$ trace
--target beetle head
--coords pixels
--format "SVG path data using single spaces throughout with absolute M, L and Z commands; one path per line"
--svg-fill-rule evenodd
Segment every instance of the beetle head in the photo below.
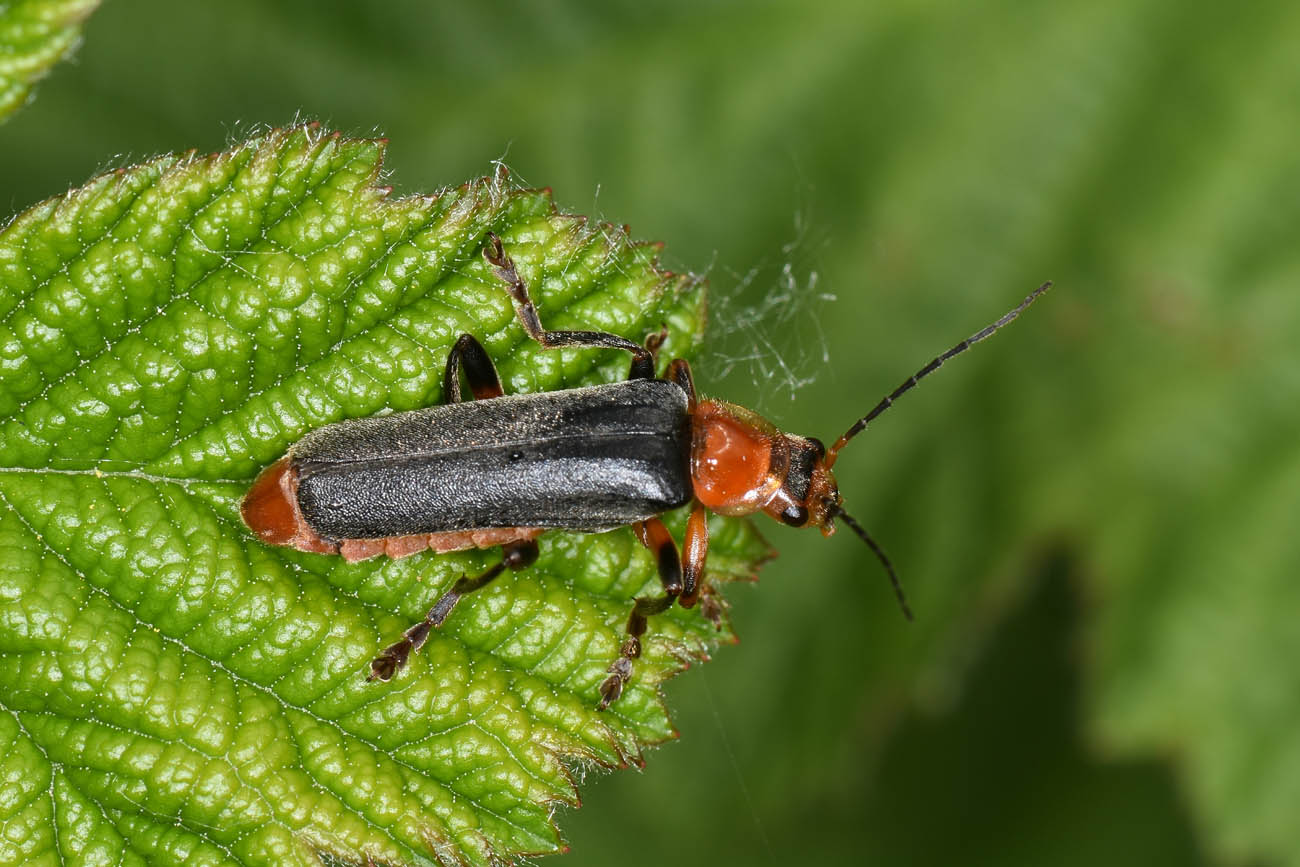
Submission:
M 833 460 L 821 440 L 782 433 L 775 426 L 754 411 L 717 400 L 700 401 L 693 413 L 693 438 L 691 454 L 691 474 L 695 496 L 706 508 L 723 515 L 745 515 L 760 511 L 791 527 L 817 527 L 825 537 L 834 534 L 838 518 L 869 545 L 886 569 L 905 615 L 912 618 L 893 567 L 878 545 L 842 508 L 842 498 L 830 467 Z

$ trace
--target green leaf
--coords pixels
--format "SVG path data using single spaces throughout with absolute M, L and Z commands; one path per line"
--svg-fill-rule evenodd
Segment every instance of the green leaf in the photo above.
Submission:
M 699 282 L 655 268 L 656 247 L 631 243 L 624 232 L 556 212 L 548 191 L 513 189 L 502 174 L 428 196 L 394 199 L 376 184 L 384 143 L 338 138 L 310 126 L 264 134 L 221 154 L 169 156 L 104 176 L 18 216 L 0 236 L 0 738 L 3 743 L 0 860 L 276 864 L 343 862 L 483 864 L 562 848 L 552 811 L 578 802 L 572 779 L 585 768 L 641 762 L 642 747 L 674 736 L 658 685 L 722 639 L 694 610 L 657 616 L 630 688 L 607 713 L 594 711 L 606 666 L 615 658 L 632 595 L 657 583 L 652 559 L 627 529 L 600 535 L 546 534 L 537 565 L 468 597 L 404 672 L 388 684 L 366 683 L 367 664 L 460 575 L 482 569 L 499 554 L 480 552 L 357 562 L 263 546 L 242 525 L 237 506 L 251 478 L 308 430 L 341 419 L 435 403 L 447 350 L 461 331 L 475 333 L 498 361 L 507 392 L 558 389 L 625 376 L 625 352 L 543 351 L 523 335 L 503 288 L 479 255 L 487 231 L 498 232 L 530 285 L 549 327 L 590 326 L 636 337 L 667 323 L 669 356 L 690 352 L 701 336 L 704 296 Z M 744 522 L 714 521 L 709 572 L 721 581 L 751 576 L 767 547 Z
M 98 5 L 99 0 L 14 0 L 0 3 L 0 119 L 4 118 L 21 106 L 36 81 L 48 72 L 49 68 L 72 51 L 79 40 L 82 23 Z

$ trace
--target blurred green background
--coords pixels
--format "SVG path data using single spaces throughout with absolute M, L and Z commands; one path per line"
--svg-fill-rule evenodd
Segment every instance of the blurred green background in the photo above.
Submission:
M 786 429 L 831 439 L 922 363 L 999 315 L 1045 278 L 1058 285 L 1019 322 L 914 391 L 847 451 L 836 468 L 850 509 L 894 557 L 919 617 L 909 626 L 898 613 L 878 564 L 856 539 L 763 527 L 781 553 L 756 585 L 730 592 L 740 644 L 668 685 L 682 740 L 650 753 L 646 771 L 587 776 L 582 810 L 559 817 L 573 850 L 559 864 L 1300 864 L 1300 440 L 1300 63 L 1300 5 L 1272 0 L 1240 5 L 1162 0 L 956 3 L 749 2 L 468 4 L 111 0 L 89 20 L 83 48 L 38 88 L 35 102 L 0 127 L 0 200 L 11 214 L 104 170 L 168 150 L 217 150 L 254 128 L 312 118 L 347 133 L 390 136 L 389 181 L 401 192 L 425 191 L 487 173 L 500 157 L 524 184 L 550 185 L 565 208 L 631 224 L 635 236 L 664 240 L 670 267 L 708 272 L 713 292 L 713 346 L 695 365 L 701 390 L 761 409 Z

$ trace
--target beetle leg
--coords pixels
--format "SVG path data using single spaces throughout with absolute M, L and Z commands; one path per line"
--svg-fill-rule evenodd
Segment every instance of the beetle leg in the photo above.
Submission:
M 665 591 L 675 598 L 683 591 L 682 568 L 676 545 L 661 519 L 657 517 L 633 524 L 633 529 L 641 543 L 656 556 L 659 575 Z
M 676 545 L 660 519 L 653 518 L 633 525 L 640 541 L 655 554 L 660 578 L 665 594 L 658 597 L 649 596 L 636 598 L 626 626 L 627 637 L 620 649 L 620 656 L 608 668 L 609 675 L 600 686 L 601 700 L 597 708 L 602 711 L 618 698 L 632 675 L 633 661 L 641 655 L 641 636 L 646 632 L 648 616 L 666 611 L 682 591 L 682 568 Z
M 631 677 L 633 668 L 633 660 L 641 655 L 640 637 L 646 630 L 648 616 L 660 613 L 671 607 L 674 598 L 671 594 L 660 597 L 637 597 L 627 625 L 628 636 L 620 650 L 620 656 L 606 670 L 611 673 L 600 685 L 601 700 L 596 710 L 603 710 L 620 697 L 624 687 Z
M 691 608 L 702 598 L 701 612 L 717 629 L 721 628 L 722 607 L 711 586 L 704 580 L 704 569 L 707 558 L 709 540 L 706 509 L 697 500 L 692 507 L 685 533 L 683 548 L 683 591 L 678 601 L 682 607 Z M 697 399 L 691 370 L 688 361 L 678 358 L 670 363 L 665 378 L 675 383 L 686 393 L 688 400 L 688 411 L 694 411 Z
M 686 609 L 695 606 L 705 588 L 703 573 L 708 551 L 709 538 L 706 511 L 703 505 L 697 501 L 692 507 L 687 523 L 683 547 L 683 589 L 678 603 Z M 719 621 L 710 616 L 716 626 Z
M 723 616 L 728 606 L 723 596 L 712 583 L 706 581 L 701 584 L 700 609 L 701 615 L 711 622 L 716 630 L 721 630 Z
M 536 307 L 530 296 L 526 285 L 518 273 L 511 258 L 505 254 L 501 240 L 496 234 L 488 233 L 488 243 L 483 252 L 486 261 L 494 267 L 497 275 L 504 281 L 514 302 L 517 315 L 526 332 L 545 349 L 566 347 L 613 348 L 630 352 L 633 357 L 629 379 L 655 379 L 654 353 L 645 347 L 620 336 L 605 332 L 589 331 L 547 331 L 543 327 Z
M 686 360 L 678 358 L 671 361 L 665 378 L 677 384 L 686 394 L 688 398 L 688 411 L 693 411 L 696 404 L 696 392 L 693 382 L 693 378 L 689 364 Z
M 668 330 L 666 325 L 661 325 L 660 329 L 647 335 L 644 341 L 644 346 L 651 354 L 654 364 L 657 370 L 658 353 L 668 336 Z
M 449 353 L 443 378 L 443 403 L 459 403 L 463 400 L 459 373 L 463 367 L 468 385 L 475 401 L 503 396 L 504 391 L 494 364 L 481 343 L 472 334 L 462 333 Z
M 501 545 L 503 559 L 476 577 L 463 576 L 435 602 L 422 621 L 406 630 L 401 640 L 384 649 L 371 663 L 371 672 L 367 679 L 387 681 L 405 666 L 410 653 L 420 649 L 433 629 L 440 627 L 462 597 L 484 586 L 500 575 L 508 566 L 513 572 L 532 564 L 538 557 L 538 545 L 534 539 Z

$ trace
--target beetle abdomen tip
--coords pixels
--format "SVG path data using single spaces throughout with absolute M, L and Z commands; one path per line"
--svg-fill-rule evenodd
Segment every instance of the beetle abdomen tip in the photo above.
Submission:
M 337 553 L 338 546 L 325 540 L 307 524 L 302 515 L 297 499 L 298 476 L 287 455 L 265 469 L 253 483 L 240 506 L 241 516 L 248 527 L 265 543 L 296 548 L 303 551 L 319 553 Z
M 249 528 L 265 543 L 278 545 L 290 545 L 299 534 L 301 527 L 301 519 L 290 498 L 294 495 L 288 457 L 285 456 L 261 472 L 242 501 L 240 508 L 241 516 Z

